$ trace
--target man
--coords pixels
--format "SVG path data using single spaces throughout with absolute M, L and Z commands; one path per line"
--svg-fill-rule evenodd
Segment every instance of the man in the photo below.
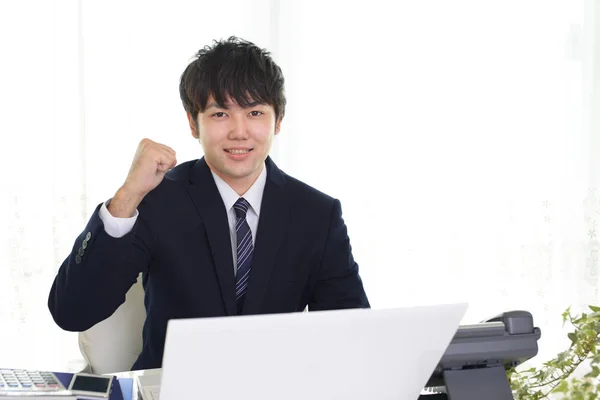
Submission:
M 108 317 L 124 302 L 126 293 L 142 271 L 147 315 L 143 331 L 143 349 L 132 369 L 161 367 L 167 323 L 169 319 L 295 312 L 305 310 L 323 310 L 369 307 L 341 213 L 340 202 L 283 173 L 268 156 L 274 136 L 279 133 L 285 110 L 284 79 L 281 71 L 267 52 L 246 41 L 233 37 L 200 50 L 181 77 L 180 93 L 193 137 L 199 140 L 204 150 L 204 158 L 177 165 L 173 149 L 147 139 L 141 140 L 124 184 L 108 202 L 97 207 L 85 229 L 76 240 L 72 252 L 60 267 L 49 296 L 49 308 L 57 324 L 65 330 L 84 331 Z

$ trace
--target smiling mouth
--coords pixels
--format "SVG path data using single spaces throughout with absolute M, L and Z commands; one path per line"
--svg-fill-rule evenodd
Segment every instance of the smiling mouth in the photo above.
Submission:
M 254 149 L 224 149 L 224 151 L 229 153 L 230 154 L 239 155 L 246 154 L 252 151 Z

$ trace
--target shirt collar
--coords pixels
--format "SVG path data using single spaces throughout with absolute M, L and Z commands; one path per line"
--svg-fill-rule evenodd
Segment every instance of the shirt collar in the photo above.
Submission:
M 211 173 L 216 184 L 218 190 L 222 198 L 227 211 L 231 210 L 236 201 L 241 197 L 244 197 L 250 205 L 250 209 L 258 216 L 260 215 L 260 209 L 267 176 L 266 165 L 263 165 L 263 168 L 259 176 L 251 187 L 241 196 L 240 196 L 220 177 L 213 171 L 211 169 Z

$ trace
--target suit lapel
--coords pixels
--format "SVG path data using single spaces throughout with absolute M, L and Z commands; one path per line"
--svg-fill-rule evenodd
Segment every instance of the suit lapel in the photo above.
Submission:
M 271 159 L 267 157 L 266 166 L 268 175 L 263 195 L 251 269 L 250 280 L 243 307 L 242 314 L 255 314 L 260 313 L 263 300 L 269 284 L 272 271 L 276 264 L 276 257 L 281 243 L 286 231 L 290 214 L 291 204 L 284 186 L 285 182 L 284 176 Z
M 222 199 L 219 193 L 209 168 L 203 158 L 197 161 L 191 172 L 191 178 L 192 184 L 186 187 L 198 212 L 203 220 L 214 262 L 224 304 L 227 315 L 236 315 L 235 284 L 230 234 L 227 213 Z

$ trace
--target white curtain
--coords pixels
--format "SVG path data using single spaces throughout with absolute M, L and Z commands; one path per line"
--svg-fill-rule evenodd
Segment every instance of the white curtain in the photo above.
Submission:
M 600 195 L 597 189 L 600 166 L 596 158 L 599 151 L 598 51 L 597 2 L 571 1 L 519 1 L 487 2 L 464 0 L 459 1 L 397 2 L 281 2 L 277 52 L 288 81 L 289 111 L 275 153 L 281 168 L 341 199 L 353 245 L 373 306 L 382 307 L 464 301 L 470 302 L 465 322 L 477 322 L 513 308 L 529 310 L 543 331 L 538 361 L 568 345 L 560 314 L 571 304 L 576 311 L 585 304 L 598 304 L 598 270 Z
M 373 308 L 466 301 L 471 305 L 464 323 L 475 322 L 509 309 L 529 309 L 543 332 L 538 360 L 554 354 L 564 345 L 560 314 L 569 305 L 599 304 L 598 274 L 600 195 L 598 191 L 600 136 L 598 59 L 599 55 L 598 3 L 592 0 L 480 2 L 476 1 L 386 2 L 238 0 L 216 2 L 190 1 L 16 1 L 0 2 L 0 42 L 3 53 L 0 69 L 0 144 L 5 168 L 0 198 L 0 338 L 6 345 L 0 355 L 0 366 L 71 370 L 81 366 L 75 335 L 63 333 L 52 321 L 45 304 L 52 279 L 95 206 L 111 196 L 125 177 L 137 143 L 145 136 L 173 147 L 182 161 L 202 156 L 201 148 L 191 136 L 178 96 L 178 79 L 192 54 L 211 40 L 236 35 L 270 49 L 285 75 L 289 108 L 271 155 L 283 170 L 341 200 L 355 255 Z
M 49 290 L 57 268 L 70 250 L 75 237 L 83 228 L 90 211 L 86 206 L 85 154 L 84 149 L 86 137 L 83 121 L 81 46 L 80 23 L 76 2 L 15 1 L 0 3 L 0 48 L 2 52 L 0 67 L 0 143 L 3 167 L 0 195 L 0 339 L 4 344 L 0 353 L 0 364 L 5 367 L 44 368 L 76 368 L 71 362 L 77 358 L 76 335 L 63 333 L 53 322 L 46 305 Z

